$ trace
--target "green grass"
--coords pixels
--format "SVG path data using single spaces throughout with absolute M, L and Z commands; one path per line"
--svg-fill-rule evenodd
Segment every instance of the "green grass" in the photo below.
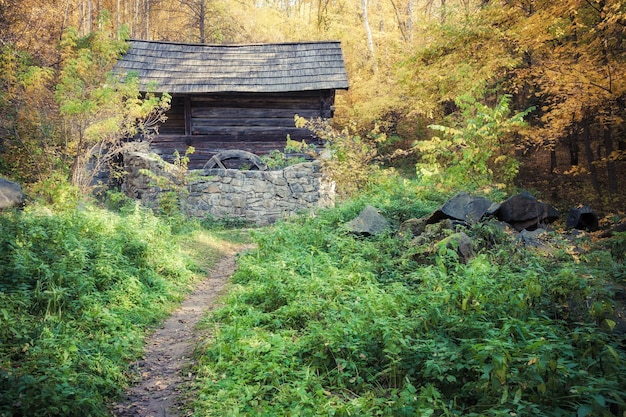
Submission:
M 304 217 L 253 233 L 259 249 L 242 257 L 223 307 L 204 321 L 212 335 L 198 350 L 195 383 L 188 404 L 193 415 L 238 416 L 385 416 L 446 415 L 504 416 L 519 415 L 550 416 L 622 415 L 626 410 L 626 357 L 623 338 L 611 332 L 607 316 L 613 302 L 608 280 L 624 285 L 623 260 L 609 249 L 623 246 L 624 236 L 617 236 L 607 250 L 600 246 L 577 259 L 568 254 L 569 244 L 554 234 L 549 253 L 531 251 L 518 247 L 508 235 L 489 224 L 480 224 L 468 231 L 480 251 L 467 265 L 459 262 L 454 251 L 443 248 L 418 256 L 410 241 L 390 235 L 364 239 L 348 234 L 342 227 L 369 201 L 398 223 L 407 217 L 423 215 L 441 203 L 441 195 L 428 202 L 416 196 L 416 187 L 410 183 L 387 185 L 384 190 L 309 217 Z
M 157 217 L 133 204 L 122 204 L 116 213 L 89 205 L 75 209 L 52 210 L 37 205 L 28 207 L 24 212 L 3 213 L 0 220 L 0 416 L 109 416 L 107 405 L 134 379 L 129 365 L 141 355 L 145 332 L 166 316 L 214 262 L 229 242 L 188 222 L 182 227 L 182 222 Z
M 409 218 L 426 215 L 448 198 L 412 182 L 389 177 L 380 181 L 380 188 L 334 208 L 262 229 L 238 229 L 228 222 L 192 222 L 176 215 L 160 218 L 123 200 L 111 212 L 90 205 L 52 210 L 36 205 L 0 217 L 0 416 L 107 416 L 107 407 L 134 378 L 130 364 L 141 355 L 145 332 L 165 317 L 221 255 L 252 238 L 258 247 L 239 258 L 239 267 L 220 306 L 203 322 L 209 336 L 197 347 L 194 384 L 187 392 L 189 412 L 201 416 L 404 416 L 427 415 L 509 416 L 513 415 L 566 416 L 624 415 L 626 356 L 623 336 L 611 332 L 615 289 L 626 284 L 624 256 L 625 233 L 599 243 L 587 239 L 577 242 L 586 252 L 573 256 L 572 244 L 555 233 L 550 237 L 550 251 L 532 251 L 517 246 L 511 237 L 490 223 L 480 224 L 466 231 L 473 238 L 478 254 L 467 264 L 460 263 L 455 252 L 439 244 L 416 246 L 409 238 L 392 235 L 364 238 L 351 235 L 343 228 L 367 203 L 376 206 L 396 225 Z

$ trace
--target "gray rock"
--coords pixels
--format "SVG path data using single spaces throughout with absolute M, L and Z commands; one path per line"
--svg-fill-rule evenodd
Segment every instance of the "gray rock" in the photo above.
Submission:
M 367 205 L 356 218 L 348 222 L 346 226 L 350 232 L 366 236 L 373 236 L 382 234 L 390 231 L 391 227 L 387 219 L 379 213 L 377 209 L 369 205 Z
M 444 245 L 449 248 L 454 249 L 457 253 L 461 262 L 466 263 L 474 256 L 473 243 L 471 239 L 468 235 L 463 232 L 459 232 L 449 236 L 441 241 L 438 245 Z
M 539 228 L 532 231 L 522 230 L 518 235 L 516 239 L 516 243 L 521 243 L 525 246 L 529 247 L 542 248 L 548 248 L 549 246 L 546 241 L 541 237 L 547 233 L 546 229 Z
M 8 180 L 4 178 L 0 177 L 0 209 L 6 209 L 14 207 L 22 206 L 25 201 L 25 196 L 23 193 L 20 185 L 14 182 Z
M 594 231 L 598 230 L 599 226 L 599 222 L 597 214 L 588 206 L 584 205 L 579 207 L 571 208 L 569 211 L 566 221 L 566 229 L 574 229 L 583 230 Z
M 415 246 L 430 246 L 434 242 L 438 242 L 448 237 L 456 232 L 456 225 L 448 218 L 437 223 L 431 224 L 427 224 L 419 235 L 415 235 L 411 242 Z
M 514 227 L 517 231 L 521 231 L 525 229 L 532 230 L 538 228 L 541 224 L 550 223 L 558 219 L 559 215 L 558 211 L 548 204 L 538 200 L 528 192 L 524 192 L 511 197 L 502 203 L 495 214 L 498 219 L 507 223 Z
M 610 237 L 614 235 L 614 233 L 621 233 L 626 231 L 626 222 L 617 225 L 608 230 L 603 233 L 602 233 L 600 237 L 605 238 Z
M 426 224 L 427 218 L 413 218 L 405 221 L 401 224 L 398 231 L 398 235 L 402 237 L 412 237 L 421 235 L 425 230 L 427 223 Z
M 490 208 L 493 210 L 493 202 L 486 198 L 482 197 L 469 195 L 465 192 L 460 192 L 445 203 L 442 207 L 437 210 L 428 218 L 427 223 L 432 224 L 447 218 L 464 222 L 471 225 L 477 223 L 486 214 Z

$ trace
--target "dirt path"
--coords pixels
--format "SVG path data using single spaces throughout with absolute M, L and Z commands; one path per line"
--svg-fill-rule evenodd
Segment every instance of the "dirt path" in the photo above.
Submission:
M 239 246 L 230 250 L 211 270 L 209 276 L 198 285 L 192 294 L 185 299 L 181 305 L 146 341 L 146 350 L 143 359 L 137 363 L 141 377 L 141 382 L 127 390 L 125 401 L 112 406 L 113 416 L 126 417 L 179 417 L 179 408 L 177 401 L 183 383 L 189 381 L 189 377 L 182 374 L 183 369 L 191 363 L 191 354 L 200 336 L 195 327 L 209 309 L 213 308 L 216 297 L 220 295 L 230 275 L 236 270 L 236 255 L 250 246 Z

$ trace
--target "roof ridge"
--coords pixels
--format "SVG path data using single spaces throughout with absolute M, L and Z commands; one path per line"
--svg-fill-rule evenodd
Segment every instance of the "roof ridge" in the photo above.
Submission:
M 137 42 L 161 44 L 166 44 L 188 46 L 222 47 L 234 47 L 257 46 L 269 46 L 292 45 L 322 44 L 329 43 L 341 43 L 341 40 L 329 40 L 307 41 L 274 42 L 241 43 L 214 44 L 208 43 L 194 43 L 174 41 L 158 40 L 149 40 L 130 38 L 127 42 Z

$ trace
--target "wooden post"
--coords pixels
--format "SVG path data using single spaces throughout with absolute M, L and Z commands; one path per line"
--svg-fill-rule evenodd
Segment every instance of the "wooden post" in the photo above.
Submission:
M 185 125 L 185 135 L 190 137 L 192 128 L 191 113 L 191 100 L 190 96 L 186 95 L 185 98 L 184 107 L 185 107 L 184 111 Z

